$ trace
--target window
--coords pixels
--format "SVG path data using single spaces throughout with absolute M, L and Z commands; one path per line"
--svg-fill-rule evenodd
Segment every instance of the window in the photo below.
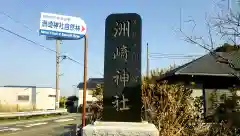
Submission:
M 27 95 L 18 95 L 18 100 L 21 101 L 29 101 L 29 96 Z
M 48 95 L 48 97 L 56 97 L 56 95 Z

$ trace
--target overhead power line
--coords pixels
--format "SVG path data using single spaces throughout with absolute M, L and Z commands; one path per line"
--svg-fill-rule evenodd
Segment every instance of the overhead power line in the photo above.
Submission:
M 48 51 L 52 52 L 57 53 L 56 51 L 50 48 L 46 47 L 45 46 L 38 43 L 23 36 L 12 31 L 1 26 L 0 25 L 0 29 L 1 29 L 13 35 L 17 36 L 17 37 L 25 40 L 33 44 L 34 45 L 36 45 L 40 47 L 46 51 Z M 72 61 L 73 62 L 74 62 L 83 66 L 83 64 L 76 60 L 71 57 L 68 56 L 63 54 L 59 53 L 59 56 L 63 56 L 68 59 Z M 102 76 L 103 76 L 103 74 L 94 70 L 93 70 L 88 67 L 88 69 L 92 70 L 92 71 L 97 73 Z
M 196 57 L 151 57 L 151 59 L 194 59 Z
M 159 58 L 163 59 L 161 58 L 170 59 L 191 59 L 196 58 L 201 56 L 203 55 L 194 55 L 180 54 L 171 54 L 157 53 L 152 53 L 150 54 L 150 58 L 158 59 Z
M 25 28 L 29 30 L 30 31 L 34 31 L 26 25 L 17 20 L 16 20 L 12 17 L 6 13 L 1 11 L 0 12 L 0 13 L 12 20 L 14 22 L 21 25 Z
M 172 54 L 168 53 L 170 54 L 166 53 L 150 53 L 150 55 L 155 55 L 160 56 L 158 55 L 165 56 L 201 56 L 203 55 L 197 54 Z
M 2 29 L 16 36 L 18 36 L 18 37 L 23 39 L 36 45 L 41 46 L 44 50 L 48 50 L 56 53 L 56 51 L 50 48 L 48 48 L 34 41 L 30 40 L 25 37 L 11 31 L 2 27 L 1 29 Z M 15 19 L 11 16 L 8 14 L 4 12 L 0 11 L 0 14 L 2 14 L 10 19 L 16 23 L 17 23 L 21 25 L 25 28 L 29 30 L 30 31 L 39 33 L 36 31 L 35 31 L 26 25 Z M 66 58 L 74 62 L 83 66 L 83 64 L 76 60 L 66 55 L 61 55 L 62 56 L 66 57 L 65 58 L 66 60 Z M 93 70 L 88 67 L 90 70 L 94 72 L 99 74 L 99 75 L 103 76 L 103 74 L 94 70 Z M 59 52 L 59 57 L 60 55 L 60 54 Z

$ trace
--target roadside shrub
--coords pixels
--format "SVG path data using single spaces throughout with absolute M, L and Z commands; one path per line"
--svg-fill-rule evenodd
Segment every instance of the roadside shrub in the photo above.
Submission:
M 154 81 L 153 77 L 160 76 L 167 70 L 157 70 L 152 72 L 152 74 L 150 78 L 143 77 L 142 84 L 142 100 L 143 104 L 142 119 L 152 123 L 157 127 L 161 136 L 225 136 L 234 135 L 235 128 L 227 122 L 211 123 L 205 123 L 201 116 L 203 111 L 203 96 L 194 98 L 192 96 L 192 90 L 187 88 L 181 84 L 169 84 L 166 82 L 158 82 Z M 100 99 L 99 102 L 91 105 L 92 110 L 92 114 L 90 116 L 90 122 L 94 122 L 96 120 L 101 120 L 102 110 L 102 99 Z
M 145 111 L 145 119 L 154 124 L 158 129 L 161 135 L 166 136 L 164 135 L 171 136 L 180 136 L 197 135 L 204 130 L 205 127 L 202 124 L 201 115 L 198 108 L 196 108 L 194 104 L 194 99 L 191 95 L 193 90 L 185 88 L 183 85 L 178 84 L 174 85 L 170 85 L 165 82 L 161 82 L 149 83 L 145 80 L 142 87 L 142 100 L 144 105 Z

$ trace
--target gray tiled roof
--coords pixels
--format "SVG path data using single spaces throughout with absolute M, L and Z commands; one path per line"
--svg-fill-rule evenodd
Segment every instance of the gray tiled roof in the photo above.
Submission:
M 89 78 L 87 82 L 87 87 L 88 89 L 92 89 L 96 88 L 97 84 L 103 84 L 104 82 L 103 78 Z M 77 87 L 81 89 L 83 88 L 83 82 L 79 83 Z
M 240 52 L 229 52 L 231 53 L 223 52 L 216 52 L 217 55 L 207 54 L 190 62 L 183 65 L 172 70 L 168 72 L 162 77 L 159 79 L 162 79 L 169 76 L 176 75 L 199 75 L 218 76 L 233 76 L 233 72 L 237 73 L 235 72 L 238 72 L 232 68 L 230 68 L 228 64 L 219 62 L 216 60 L 221 60 L 222 58 L 222 57 L 229 60 L 232 64 L 233 63 L 236 68 L 240 68 Z M 220 57 L 215 57 L 219 55 Z

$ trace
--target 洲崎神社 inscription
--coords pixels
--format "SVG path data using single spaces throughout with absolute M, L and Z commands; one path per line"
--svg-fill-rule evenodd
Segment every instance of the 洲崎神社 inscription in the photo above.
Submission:
M 122 14 L 112 14 L 107 17 L 105 27 L 105 49 L 104 72 L 104 82 L 103 105 L 103 120 L 106 121 L 136 122 L 141 121 L 141 63 L 141 48 L 142 26 L 142 22 L 141 18 L 138 14 L 134 13 L 124 13 Z

